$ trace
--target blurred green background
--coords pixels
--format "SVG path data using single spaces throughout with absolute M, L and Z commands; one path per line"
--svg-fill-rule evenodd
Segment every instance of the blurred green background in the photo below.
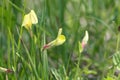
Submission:
M 116 48 L 117 44 L 118 27 L 120 24 L 120 9 L 119 5 L 120 1 L 118 0 L 0 0 L 0 66 L 6 68 L 15 69 L 15 73 L 7 74 L 8 79 L 13 80 L 38 80 L 35 75 L 33 66 L 31 69 L 31 64 L 29 60 L 28 56 L 24 47 L 21 42 L 18 49 L 18 43 L 20 34 L 19 34 L 24 15 L 30 12 L 31 8 L 36 12 L 38 19 L 38 24 L 32 26 L 32 30 L 35 37 L 31 38 L 29 33 L 24 27 L 23 30 L 22 38 L 28 50 L 36 69 L 38 76 L 43 80 L 110 80 L 119 79 L 115 75 L 115 69 L 111 68 L 113 64 L 112 59 L 112 55 L 118 50 L 120 50 L 120 46 L 117 50 Z M 56 38 L 59 28 L 63 28 L 63 33 L 66 37 L 66 42 L 62 45 L 47 50 L 46 60 L 45 58 L 46 67 L 47 72 L 44 71 L 44 59 L 42 59 L 43 53 L 42 55 L 41 49 L 43 46 L 44 42 L 48 43 Z M 89 34 L 89 40 L 86 48 L 81 54 L 81 59 L 79 67 L 80 71 L 76 72 L 77 62 L 78 57 L 80 53 L 78 49 L 78 42 L 81 41 L 84 36 L 86 29 Z M 5 80 L 6 73 L 0 73 L 0 79 Z M 76 73 L 81 75 L 77 75 L 76 79 Z M 18 53 L 22 58 L 17 55 Z

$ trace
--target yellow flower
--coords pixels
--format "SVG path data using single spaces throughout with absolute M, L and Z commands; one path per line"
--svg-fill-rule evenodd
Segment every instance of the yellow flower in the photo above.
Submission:
M 62 28 L 60 28 L 58 32 L 58 35 L 56 39 L 47 44 L 43 47 L 43 50 L 46 49 L 56 46 L 62 45 L 66 40 L 65 36 L 63 35 L 62 34 Z
M 37 24 L 38 22 L 37 16 L 36 15 L 33 9 L 32 11 L 31 9 L 30 13 L 26 14 L 24 17 L 22 25 L 23 26 L 27 29 L 31 29 L 32 24 Z

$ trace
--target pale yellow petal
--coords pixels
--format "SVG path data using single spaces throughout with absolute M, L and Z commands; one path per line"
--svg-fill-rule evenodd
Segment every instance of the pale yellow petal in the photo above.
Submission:
M 30 17 L 30 15 L 28 13 L 26 16 L 25 14 L 22 25 L 23 26 L 28 29 L 31 28 L 32 24 Z
M 62 28 L 60 28 L 58 32 L 58 36 L 62 34 Z
M 55 46 L 56 45 L 57 46 L 63 44 L 66 40 L 65 36 L 63 35 L 59 35 L 56 40 Z
M 30 15 L 31 20 L 32 24 L 37 24 L 38 22 L 37 16 L 34 11 L 35 10 L 31 10 Z
M 89 38 L 88 31 L 87 32 L 86 30 L 85 35 L 82 41 L 83 42 L 86 44 L 87 44 Z

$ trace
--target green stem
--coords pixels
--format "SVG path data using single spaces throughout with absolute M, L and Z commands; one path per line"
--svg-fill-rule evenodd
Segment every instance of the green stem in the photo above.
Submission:
M 79 72 L 80 68 L 79 67 L 81 59 L 81 52 L 79 52 L 78 62 L 77 65 L 77 69 L 75 77 L 76 80 L 78 76 L 78 74 L 81 74 Z
M 11 5 L 19 11 L 23 13 L 25 12 L 23 10 L 13 3 L 11 2 L 13 1 L 8 0 L 8 1 L 10 4 Z
M 79 68 L 81 57 L 81 52 L 78 59 L 77 68 L 77 73 L 79 73 Z
M 14 41 L 14 37 L 11 32 L 9 27 L 8 30 L 8 31 L 12 45 L 12 54 L 14 67 L 16 70 L 16 65 L 15 54 L 15 50 L 14 43 L 15 45 Z
M 116 50 L 116 53 L 119 49 L 120 39 L 120 33 L 118 33 L 117 38 Z
M 31 57 L 27 48 L 25 44 L 22 39 L 22 35 L 23 31 L 22 30 L 22 25 L 20 31 L 19 35 L 20 33 L 19 38 L 17 50 L 19 51 L 20 47 L 21 40 L 26 51 L 28 58 L 29 59 L 33 69 L 36 77 L 38 79 L 36 80 L 40 80 L 40 79 L 37 72 L 35 67 L 32 61 Z
M 22 32 L 23 34 L 22 30 L 22 26 L 21 25 L 20 32 L 19 34 L 18 32 L 19 36 L 19 37 L 17 49 L 19 52 L 20 46 L 21 39 L 22 37 Z
M 26 51 L 28 58 L 30 61 L 32 67 L 34 71 L 35 75 L 37 79 L 37 80 L 41 80 L 38 75 L 37 71 L 34 64 L 33 63 L 32 59 L 26 46 L 22 40 L 22 42 L 24 47 Z
M 48 80 L 48 64 L 47 51 L 45 49 L 42 53 L 43 66 L 43 80 Z M 45 32 L 43 35 L 44 39 L 43 40 L 43 45 L 47 44 L 44 42 L 46 41 L 45 36 Z

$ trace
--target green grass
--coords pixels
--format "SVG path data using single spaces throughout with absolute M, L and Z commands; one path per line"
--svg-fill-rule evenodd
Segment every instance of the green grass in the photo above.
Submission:
M 8 78 L 8 80 L 119 80 L 120 78 L 119 72 L 116 74 L 117 71 L 119 71 L 120 65 L 119 66 L 120 59 L 119 54 L 120 56 L 120 31 L 117 29 L 120 24 L 120 9 L 119 5 L 120 1 L 118 0 L 0 0 L 0 67 L 6 68 L 15 71 L 11 73 L 1 72 L 0 75 L 0 80 L 4 80 Z M 29 13 L 32 8 L 34 10 L 38 18 L 38 24 L 32 25 L 32 30 L 30 31 L 20 25 L 22 25 L 23 18 L 25 14 Z M 65 43 L 59 46 L 56 46 L 47 50 L 41 51 L 44 45 L 50 42 L 56 38 L 58 33 L 59 28 L 62 28 L 63 32 L 61 33 L 67 37 Z M 84 50 L 80 53 L 79 49 L 80 45 L 78 44 L 79 40 L 81 42 L 84 36 L 86 29 L 89 34 L 89 40 L 87 45 Z

